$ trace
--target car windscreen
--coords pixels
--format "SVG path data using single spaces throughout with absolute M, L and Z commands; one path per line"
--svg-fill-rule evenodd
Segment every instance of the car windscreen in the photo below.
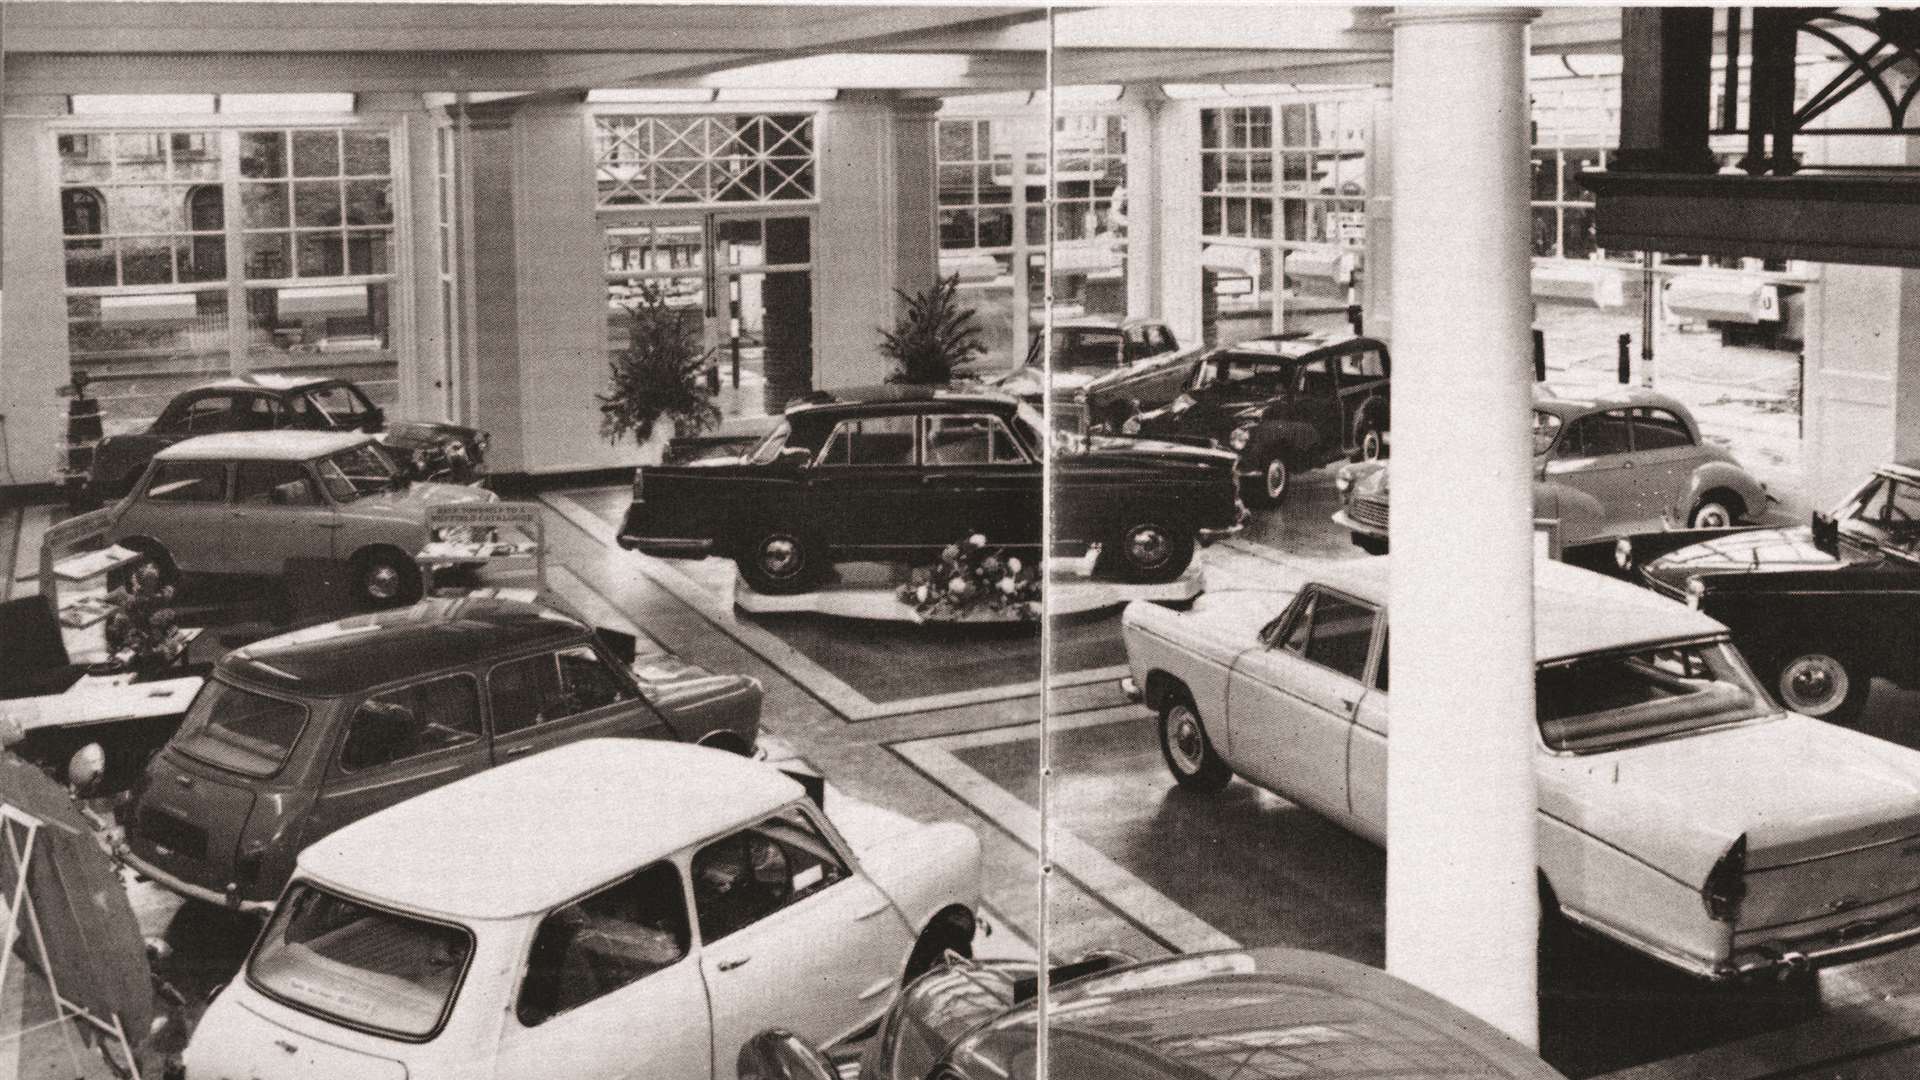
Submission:
M 1563 424 L 1560 417 L 1551 413 L 1535 410 L 1533 414 L 1533 455 L 1544 455 L 1552 446 L 1558 436 Z
M 1195 390 L 1214 385 L 1233 385 L 1236 390 L 1254 391 L 1276 396 L 1285 395 L 1290 381 L 1291 362 L 1269 356 L 1222 353 L 1199 365 L 1190 381 L 1190 388 Z
M 1055 368 L 1084 367 L 1114 367 L 1122 362 L 1122 334 L 1117 330 L 1101 329 L 1068 328 L 1055 330 L 1052 338 L 1051 363 Z
M 1536 713 L 1544 742 L 1555 751 L 1590 752 L 1764 716 L 1779 712 L 1726 639 L 1720 639 L 1585 656 L 1541 665 L 1536 676 Z
M 318 472 L 330 495 L 337 502 L 350 502 L 363 496 L 391 488 L 397 474 L 388 458 L 373 443 L 365 443 L 322 459 L 318 464 Z
M 1879 475 L 1849 498 L 1838 516 L 1839 520 L 1854 522 L 1866 526 L 1885 542 L 1902 549 L 1912 548 L 1920 539 L 1920 485 L 1888 475 Z
M 785 447 L 792 431 L 789 422 L 783 421 L 767 435 L 750 451 L 747 457 L 748 463 L 756 465 L 766 465 L 774 461 Z
M 194 700 L 172 742 L 176 749 L 208 764 L 254 777 L 272 776 L 286 763 L 307 721 L 310 712 L 306 704 L 262 694 L 216 678 L 207 682 Z
M 381 910 L 300 880 L 285 895 L 260 938 L 247 968 L 248 979 L 262 992 L 293 1007 L 362 1030 L 413 1040 L 429 1039 L 442 1025 L 473 950 L 473 937 L 465 928 Z

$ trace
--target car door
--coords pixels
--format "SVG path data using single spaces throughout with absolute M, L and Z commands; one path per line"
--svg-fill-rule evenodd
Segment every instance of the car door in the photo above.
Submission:
M 1646 523 L 1635 487 L 1630 429 L 1626 410 L 1612 410 L 1580 417 L 1568 425 L 1545 464 L 1545 479 L 1593 497 L 1601 506 L 1610 531 L 1624 532 L 1656 527 Z
M 986 536 L 991 546 L 1015 545 L 1037 549 L 1041 541 L 1042 467 L 1024 451 L 998 415 L 968 413 L 964 414 L 930 414 L 923 419 L 922 484 L 928 495 L 924 503 L 928 526 L 938 522 L 936 534 L 952 542 L 977 532 Z
M 692 953 L 688 895 L 678 866 L 663 860 L 546 914 L 536 929 L 517 975 L 512 1014 L 504 1021 L 495 1075 L 502 1078 L 561 1077 L 582 1080 L 637 1080 L 654 1077 L 695 1078 L 733 1075 L 731 1061 L 724 1073 L 713 1070 L 709 1006 L 700 968 Z
M 338 511 L 322 497 L 305 461 L 242 461 L 235 464 L 233 497 L 224 529 L 225 562 L 233 573 L 268 575 L 283 574 L 287 558 L 331 559 L 337 554 L 332 544 L 340 523 Z
M 1630 420 L 1638 517 L 1665 519 L 1671 511 L 1677 524 L 1686 525 L 1685 517 L 1691 507 L 1684 505 L 1691 490 L 1693 469 L 1700 463 L 1699 448 L 1687 424 L 1669 410 L 1652 407 L 1631 409 Z
M 1308 586 L 1257 646 L 1242 653 L 1235 661 L 1229 676 L 1227 711 L 1232 763 L 1235 769 L 1266 788 L 1339 820 L 1348 817 L 1347 754 L 1355 713 L 1362 695 L 1378 613 L 1371 605 L 1322 586 Z
M 1295 393 L 1294 408 L 1296 417 L 1310 424 L 1315 432 L 1317 465 L 1344 451 L 1347 429 L 1339 395 L 1337 377 L 1333 369 L 1333 357 L 1321 356 L 1299 364 L 1295 378 Z
M 1379 347 L 1370 343 L 1356 342 L 1341 352 L 1337 363 L 1342 424 L 1341 431 L 1344 447 L 1349 450 L 1356 448 L 1350 445 L 1360 411 L 1370 400 L 1387 395 L 1386 361 Z
M 194 573 L 224 573 L 226 550 L 224 525 L 228 508 L 229 462 L 182 460 L 158 462 L 150 471 L 142 490 L 114 525 L 109 537 L 115 541 L 131 535 L 149 536 L 164 546 L 179 570 Z
M 925 520 L 935 496 L 924 483 L 918 456 L 918 413 L 849 417 L 836 424 L 806 475 L 812 525 L 830 548 L 888 553 L 919 546 L 939 547 L 957 540 L 940 524 Z
M 491 762 L 483 729 L 478 682 L 471 674 L 459 673 L 433 677 L 371 695 L 355 708 L 329 749 L 321 790 L 301 835 L 306 844 L 370 814 L 489 767 Z
M 549 650 L 494 665 L 488 674 L 487 688 L 492 729 L 493 760 L 498 763 L 585 738 L 611 736 L 671 738 L 673 734 L 645 702 L 629 678 L 593 646 L 585 643 L 558 650 Z
M 1348 780 L 1349 806 L 1355 828 L 1376 843 L 1385 844 L 1388 716 L 1388 627 L 1381 625 L 1367 684 L 1369 688 L 1358 705 L 1348 756 Z
M 890 900 L 841 853 L 811 816 L 811 806 L 797 802 L 761 822 L 707 843 L 692 856 L 690 876 L 701 943 L 700 964 L 712 1009 L 714 1075 L 731 1076 L 741 1044 L 766 1026 L 782 1026 L 819 1046 L 838 1041 L 879 1013 L 889 999 L 913 940 L 913 930 Z

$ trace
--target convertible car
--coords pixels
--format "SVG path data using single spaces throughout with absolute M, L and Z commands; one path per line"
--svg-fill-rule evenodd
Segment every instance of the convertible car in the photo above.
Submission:
M 1189 566 L 1197 544 L 1242 528 L 1246 513 L 1236 494 L 1233 455 L 1209 449 L 1140 440 L 1046 432 L 1040 415 L 1024 402 L 997 392 L 888 386 L 823 393 L 788 408 L 783 421 L 746 455 L 638 469 L 619 544 L 661 557 L 730 556 L 751 588 L 763 593 L 798 593 L 816 585 L 832 560 L 929 558 L 973 533 L 1025 556 L 1042 552 L 1042 494 L 1050 472 L 1053 494 L 1051 553 L 1077 557 L 1099 544 L 1102 573 L 1132 581 L 1172 581 Z
M 1721 623 L 1625 583 L 1544 559 L 1536 565 L 1535 621 L 1539 883 L 1543 910 L 1696 976 L 1716 981 L 1792 973 L 1909 945 L 1920 933 L 1920 752 L 1779 709 L 1750 672 Z M 1320 564 L 1288 596 L 1261 592 L 1209 594 L 1184 613 L 1136 601 L 1125 610 L 1122 627 L 1131 671 L 1125 686 L 1158 713 L 1162 754 L 1179 785 L 1216 792 L 1238 774 L 1377 843 L 1386 843 L 1388 561 L 1373 559 Z

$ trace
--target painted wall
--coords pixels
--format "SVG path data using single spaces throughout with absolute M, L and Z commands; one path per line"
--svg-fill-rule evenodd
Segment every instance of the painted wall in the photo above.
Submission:
M 64 435 L 66 405 L 55 391 L 69 380 L 63 261 L 53 139 L 44 122 L 65 112 L 64 98 L 8 98 L 4 102 L 4 121 L 0 121 L 0 197 L 6 243 L 0 253 L 0 288 L 4 288 L 5 317 L 0 322 L 0 419 L 0 485 L 50 482 L 60 457 L 57 447 Z

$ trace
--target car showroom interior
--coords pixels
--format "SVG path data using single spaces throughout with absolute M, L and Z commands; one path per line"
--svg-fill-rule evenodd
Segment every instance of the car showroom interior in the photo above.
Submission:
M 1920 1074 L 1920 281 L 1920 21 L 1896 8 L 1258 3 L 624 3 L 593 0 L 0 0 L 0 1066 L 18 1078 L 620 1077 L 911 1080 L 1101 1077 L 1897 1078 Z

